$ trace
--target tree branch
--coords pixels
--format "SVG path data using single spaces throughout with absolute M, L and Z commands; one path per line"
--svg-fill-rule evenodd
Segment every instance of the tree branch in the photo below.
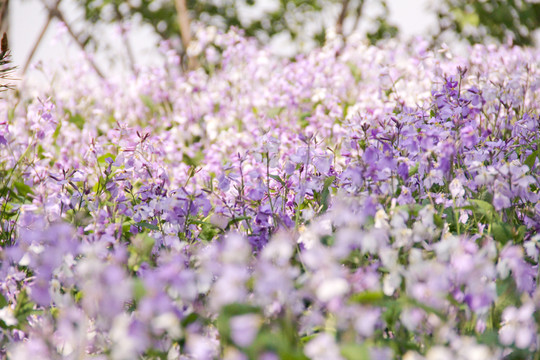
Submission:
M 338 17 L 336 24 L 336 33 L 339 35 L 343 36 L 343 25 L 346 17 L 349 4 L 350 0 L 343 0 L 341 11 Z
M 73 39 L 79 46 L 84 53 L 85 51 L 85 45 L 81 42 L 79 38 L 74 32 L 70 25 L 66 22 L 62 12 L 58 9 L 58 5 L 54 8 L 49 10 L 50 14 L 55 17 L 65 25 L 68 32 Z M 93 60 L 93 59 L 87 56 L 86 59 L 97 74 L 100 78 L 104 79 L 105 78 L 103 74 L 97 66 Z
M 24 66 L 22 70 L 22 74 L 25 74 L 39 46 L 42 41 L 45 34 L 52 20 L 53 16 L 51 12 L 52 11 L 48 11 L 48 16 L 46 22 L 43 27 L 40 33 L 29 54 L 27 58 Z M 53 8 L 56 9 L 59 5 L 62 0 L 57 0 Z
M 74 33 L 70 25 L 66 22 L 64 17 L 62 13 L 59 8 L 59 6 L 62 0 L 57 0 L 55 4 L 51 7 L 49 7 L 44 3 L 45 8 L 48 12 L 47 20 L 38 37 L 26 61 L 22 71 L 22 75 L 26 72 L 33 57 L 43 39 L 44 36 L 53 18 L 56 18 L 60 21 L 65 25 L 67 30 L 70 35 L 84 52 L 85 48 L 84 44 L 80 41 L 79 37 Z M 92 59 L 88 57 L 85 57 L 91 66 L 100 78 L 104 79 L 105 78 L 103 74 Z
M 190 20 L 188 11 L 186 3 L 186 0 L 175 0 L 175 5 L 177 11 L 178 23 L 180 30 L 181 39 L 184 50 L 187 55 L 187 50 L 191 42 L 191 37 Z M 195 58 L 188 55 L 188 68 L 193 69 L 197 67 L 197 62 Z
M 362 16 L 363 10 L 364 0 L 361 0 L 358 6 L 355 19 L 351 32 L 354 32 L 358 27 L 360 20 L 360 19 Z

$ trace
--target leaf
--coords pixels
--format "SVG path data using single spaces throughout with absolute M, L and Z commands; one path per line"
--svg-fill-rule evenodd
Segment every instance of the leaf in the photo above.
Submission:
M 54 140 L 54 144 L 56 144 L 56 141 L 60 133 L 61 127 L 62 127 L 62 123 L 63 122 L 59 121 L 52 136 L 53 140 Z
M 200 315 L 194 312 L 193 312 L 188 315 L 182 320 L 182 325 L 184 328 L 193 323 L 197 321 L 200 317 Z
M 279 183 L 283 186 L 287 185 L 286 184 L 278 175 L 269 175 L 269 177 L 273 179 Z
M 506 244 L 507 242 L 513 238 L 513 230 L 511 226 L 509 224 L 505 223 L 497 222 L 493 222 L 491 228 L 491 233 L 494 239 L 498 242 L 502 244 Z
M 140 98 L 143 103 L 151 112 L 155 112 L 156 106 L 151 97 L 150 97 L 146 95 L 140 95 Z
M 229 339 L 231 331 L 229 322 L 231 318 L 235 316 L 253 313 L 260 313 L 260 309 L 257 307 L 251 305 L 239 303 L 234 303 L 223 306 L 221 312 L 216 322 L 216 325 L 220 334 L 223 339 Z
M 74 114 L 76 115 L 72 115 L 68 118 L 68 122 L 72 123 L 72 124 L 76 125 L 79 130 L 82 130 L 84 126 L 85 122 L 85 120 L 83 116 L 79 114 Z
M 23 324 L 27 323 L 27 318 L 35 312 L 34 305 L 31 301 L 26 292 L 26 290 L 22 290 L 17 297 L 16 306 L 14 310 L 14 314 L 19 324 Z
M 258 307 L 247 304 L 239 303 L 233 303 L 231 304 L 225 305 L 222 309 L 221 314 L 226 316 L 229 317 L 247 314 L 252 313 L 260 313 L 260 308 Z
M 113 163 L 115 161 L 116 157 L 115 155 L 110 153 L 107 153 L 102 155 L 97 158 L 98 163 L 103 164 L 108 162 L 106 161 L 108 158 L 112 159 Z
M 204 158 L 204 156 L 203 152 L 199 150 L 195 153 L 193 157 L 191 157 L 188 155 L 184 153 L 182 156 L 182 161 L 186 164 L 192 167 L 196 167 L 200 165 L 200 164 Z
M 0 309 L 1 309 L 8 305 L 8 302 L 4 295 L 1 292 L 0 295 Z
M 321 192 L 321 200 L 322 206 L 320 212 L 319 210 L 319 214 L 323 213 L 328 209 L 329 205 L 329 201 L 330 193 L 329 189 L 330 185 L 334 182 L 335 178 L 335 176 L 332 176 L 328 177 L 324 180 L 323 189 Z
M 285 107 L 275 107 L 277 108 L 272 108 L 267 111 L 266 114 L 269 118 L 273 118 L 281 114 L 285 109 Z
M 414 298 L 406 297 L 402 296 L 398 301 L 402 302 L 404 304 L 411 306 L 417 307 L 423 310 L 427 313 L 429 313 L 433 314 L 437 316 L 441 319 L 446 321 L 446 316 L 442 311 L 430 306 L 423 303 Z
M 345 344 L 341 346 L 341 354 L 348 360 L 370 360 L 370 355 L 369 348 L 364 344 L 360 344 L 348 343 L 350 344 Z
M 327 177 L 324 181 L 323 188 L 329 188 L 330 186 L 334 181 L 336 177 L 334 176 L 331 176 Z
M 534 152 L 528 156 L 524 162 L 525 166 L 526 164 L 531 171 L 535 163 L 535 161 L 537 157 L 540 158 L 540 151 L 536 151 Z
M 160 230 L 158 226 L 154 225 L 144 221 L 140 221 L 142 222 L 135 223 L 136 226 L 148 229 L 149 230 L 158 231 Z
M 491 330 L 486 330 L 481 334 L 477 336 L 477 339 L 479 343 L 491 346 L 494 346 L 499 345 L 499 336 L 497 331 Z
M 494 215 L 496 214 L 495 209 L 492 204 L 489 203 L 485 201 L 476 199 L 469 199 L 469 202 L 475 206 L 479 211 L 482 215 L 486 216 L 486 217 L 490 223 L 493 219 Z
M 347 63 L 347 64 L 350 70 L 350 71 L 354 78 L 356 82 L 357 83 L 361 81 L 362 79 L 362 72 L 354 63 L 350 62 Z
M 18 194 L 23 197 L 26 198 L 28 194 L 33 194 L 31 187 L 24 183 L 20 182 L 16 182 L 13 184 L 17 190 Z
M 365 304 L 380 305 L 382 301 L 384 301 L 385 297 L 384 293 L 381 291 L 365 291 L 367 292 L 358 293 L 351 296 L 351 300 L 356 303 Z
M 248 216 L 241 216 L 239 217 L 235 217 L 230 220 L 229 221 L 227 227 L 228 228 L 236 223 L 240 222 L 244 220 L 249 220 L 252 218 Z
M 139 278 L 135 278 L 133 284 L 133 297 L 136 302 L 137 302 L 146 294 L 146 290 L 143 281 Z
M 419 165 L 417 162 L 413 167 L 409 169 L 409 177 L 411 177 L 418 173 Z

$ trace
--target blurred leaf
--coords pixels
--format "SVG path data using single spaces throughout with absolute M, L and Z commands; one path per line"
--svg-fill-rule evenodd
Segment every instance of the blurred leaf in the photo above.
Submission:
M 8 305 L 8 302 L 4 295 L 1 292 L 0 295 L 0 309 L 1 309 Z
M 144 228 L 149 230 L 158 231 L 160 230 L 158 226 L 152 224 L 144 221 L 140 221 L 142 222 L 135 223 L 136 226 Z
M 231 331 L 229 322 L 231 318 L 235 316 L 248 314 L 253 313 L 255 314 L 260 313 L 260 308 L 250 305 L 238 303 L 232 303 L 224 306 L 221 310 L 221 312 L 216 322 L 217 327 L 220 334 L 223 339 L 230 339 Z
M 540 151 L 536 151 L 534 152 L 528 156 L 524 162 L 524 164 L 528 166 L 531 171 L 536 161 L 536 158 L 540 158 Z
M 381 291 L 368 291 L 366 292 L 358 293 L 351 296 L 351 301 L 362 304 L 381 305 L 382 302 L 385 298 L 385 294 Z
M 76 115 L 70 115 L 67 121 L 77 126 L 78 129 L 82 130 L 84 126 L 85 122 L 85 120 L 83 116 L 79 114 L 74 114 Z
M 286 184 L 278 175 L 269 175 L 269 177 L 275 180 L 283 186 L 287 185 Z
M 491 229 L 491 233 L 494 239 L 498 242 L 502 244 L 506 244 L 509 240 L 512 240 L 513 236 L 513 230 L 512 226 L 506 223 L 498 222 L 499 221 L 492 223 Z
M 133 298 L 137 303 L 146 293 L 146 289 L 143 282 L 140 278 L 136 277 L 133 281 Z
M 17 320 L 19 324 L 27 324 L 27 318 L 35 312 L 34 303 L 30 299 L 27 294 L 26 290 L 21 290 L 17 297 L 16 304 L 14 311 L 14 315 Z
M 371 360 L 369 349 L 367 345 L 363 344 L 356 344 L 345 344 L 341 346 L 341 354 L 348 360 Z
M 481 214 L 485 216 L 489 223 L 492 221 L 496 213 L 495 209 L 492 204 L 489 203 L 485 201 L 477 199 L 469 199 L 469 202 L 474 205 L 475 209 Z
M 108 164 L 106 160 L 109 158 L 114 162 L 116 158 L 115 154 L 107 153 L 102 155 L 97 158 L 98 163 L 103 164 Z
M 33 192 L 30 186 L 22 182 L 14 182 L 13 185 L 16 189 L 18 194 L 23 202 L 25 198 L 30 200 L 32 199 L 28 197 L 29 194 L 33 194 Z

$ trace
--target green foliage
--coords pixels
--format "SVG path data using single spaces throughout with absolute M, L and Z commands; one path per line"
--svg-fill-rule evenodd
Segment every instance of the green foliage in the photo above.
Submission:
M 305 42 L 306 26 L 308 22 L 314 29 L 311 39 L 318 45 L 323 45 L 327 33 L 322 19 L 331 7 L 342 7 L 346 5 L 343 22 L 348 17 L 357 27 L 365 4 L 365 0 L 342 1 L 336 0 L 282 0 L 276 1 L 275 6 L 267 10 L 259 17 L 249 19 L 242 14 L 253 9 L 267 0 L 254 1 L 228 0 L 219 3 L 211 0 L 186 0 L 190 18 L 206 25 L 212 25 L 226 31 L 233 27 L 242 29 L 246 36 L 255 37 L 265 43 L 277 35 L 285 35 L 298 44 Z M 161 38 L 168 39 L 179 37 L 180 31 L 174 0 L 157 1 L 153 0 L 142 0 L 136 3 L 122 0 L 79 0 L 84 10 L 86 20 L 91 23 L 106 22 L 115 22 L 137 18 L 150 25 Z M 382 15 L 374 19 L 375 26 L 373 31 L 368 34 L 368 38 L 373 44 L 381 39 L 397 36 L 398 28 L 388 22 L 388 10 L 385 0 L 374 3 L 383 9 Z
M 443 5 L 438 11 L 438 15 L 440 31 L 439 35 L 448 32 L 453 32 L 460 38 L 466 40 L 472 44 L 485 42 L 487 38 L 504 43 L 509 36 L 515 45 L 534 45 L 534 32 L 540 25 L 540 4 L 528 1 L 500 0 L 482 1 L 460 0 L 445 0 Z

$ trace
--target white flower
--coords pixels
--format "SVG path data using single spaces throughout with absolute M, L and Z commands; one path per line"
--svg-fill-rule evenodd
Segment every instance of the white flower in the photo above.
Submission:
M 305 353 L 310 359 L 315 360 L 341 360 L 344 358 L 341 357 L 339 348 L 336 343 L 334 338 L 330 334 L 324 333 L 318 335 L 307 343 L 304 349 Z
M 465 195 L 465 191 L 461 182 L 459 179 L 456 178 L 450 183 L 449 188 L 453 198 L 460 198 L 464 196 Z
M 6 306 L 0 310 L 0 320 L 1 320 L 8 326 L 18 325 L 17 324 L 18 322 L 14 315 L 14 312 L 12 308 L 8 306 Z
M 426 359 L 429 360 L 454 360 L 455 358 L 454 354 L 448 349 L 442 346 L 435 346 L 430 349 L 426 355 Z
M 164 331 L 165 331 L 174 339 L 180 338 L 182 334 L 182 329 L 179 321 L 177 317 L 171 312 L 160 314 L 160 315 L 152 319 L 151 323 L 152 327 L 157 334 L 159 334 Z
M 341 278 L 332 278 L 325 280 L 319 285 L 317 289 L 316 294 L 319 300 L 323 302 L 326 302 L 336 297 L 344 296 L 349 290 L 349 284 L 345 279 Z

